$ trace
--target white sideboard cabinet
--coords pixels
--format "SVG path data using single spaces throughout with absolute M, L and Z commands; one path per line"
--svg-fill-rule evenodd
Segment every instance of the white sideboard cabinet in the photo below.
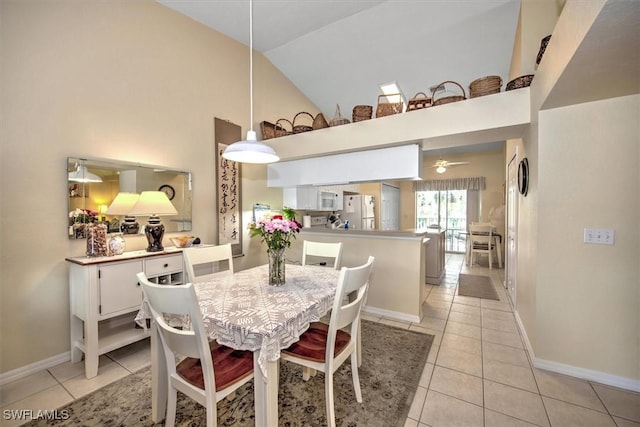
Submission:
M 84 353 L 86 378 L 92 378 L 97 375 L 99 355 L 103 354 L 150 336 L 147 327 L 137 328 L 133 320 L 142 303 L 142 291 L 137 281 L 136 274 L 143 271 L 153 283 L 172 285 L 182 284 L 184 280 L 184 263 L 181 249 L 163 252 L 151 253 L 144 251 L 127 252 L 119 256 L 91 258 L 83 257 L 65 259 L 69 262 L 71 363 L 80 362 Z

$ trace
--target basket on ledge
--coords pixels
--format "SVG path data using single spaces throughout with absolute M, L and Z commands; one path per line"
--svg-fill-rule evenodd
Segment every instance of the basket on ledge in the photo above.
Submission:
M 466 93 L 464 89 L 461 85 L 454 81 L 445 81 L 434 87 L 432 91 L 432 106 L 442 105 L 443 104 L 461 101 L 466 99 Z M 447 93 L 446 86 L 447 83 L 451 83 L 455 85 L 462 91 L 462 95 L 458 95 L 444 96 L 436 99 L 436 93 L 441 86 L 444 90 L 443 89 L 442 93 Z
M 501 92 L 502 81 L 501 76 L 487 76 L 474 80 L 469 86 L 470 98 L 473 98 Z
M 372 117 L 373 111 L 373 107 L 370 105 L 357 105 L 353 107 L 352 115 L 352 119 L 353 123 L 361 121 L 370 120 Z

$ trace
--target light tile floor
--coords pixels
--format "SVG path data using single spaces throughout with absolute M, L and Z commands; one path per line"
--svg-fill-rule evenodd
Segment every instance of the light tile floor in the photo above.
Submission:
M 364 315 L 366 319 L 435 335 L 405 427 L 456 427 L 469 426 L 492 427 L 546 426 L 557 427 L 640 427 L 640 394 L 533 368 L 528 353 L 523 345 L 507 295 L 502 285 L 504 270 L 475 266 L 470 270 L 464 263 L 463 255 L 446 254 L 446 280 L 439 286 L 428 286 L 424 306 L 424 317 L 420 323 L 411 323 Z M 84 365 L 65 363 L 5 385 L 0 390 L 1 426 L 17 426 L 23 422 L 7 417 L 11 410 L 38 410 L 58 408 L 103 386 L 149 365 L 150 352 L 148 339 L 101 356 L 98 376 L 90 380 L 84 378 Z M 491 276 L 501 301 L 458 296 L 456 290 L 459 272 Z

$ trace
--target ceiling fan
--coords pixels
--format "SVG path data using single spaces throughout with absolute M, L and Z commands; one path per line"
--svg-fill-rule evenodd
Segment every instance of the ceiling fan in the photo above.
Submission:
M 441 174 L 445 172 L 446 172 L 447 168 L 451 166 L 454 166 L 470 164 L 470 162 L 449 162 L 441 158 L 436 162 L 435 162 L 433 166 L 430 167 L 435 168 L 436 168 L 436 172 Z

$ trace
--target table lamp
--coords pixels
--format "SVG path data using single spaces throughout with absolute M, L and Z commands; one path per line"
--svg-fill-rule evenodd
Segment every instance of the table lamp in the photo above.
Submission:
M 131 216 L 149 216 L 148 224 L 145 227 L 145 232 L 149 245 L 146 250 L 149 252 L 156 252 L 163 251 L 162 239 L 165 231 L 164 225 L 160 221 L 159 216 L 166 216 L 177 215 L 177 211 L 165 193 L 161 191 L 143 191 L 138 200 L 128 214 Z
M 136 193 L 124 192 L 119 192 L 107 209 L 106 214 L 116 216 L 124 216 L 124 222 L 120 225 L 120 229 L 123 234 L 137 234 L 139 229 L 139 224 L 136 222 L 135 217 L 129 215 L 129 213 L 138 200 L 140 195 Z

